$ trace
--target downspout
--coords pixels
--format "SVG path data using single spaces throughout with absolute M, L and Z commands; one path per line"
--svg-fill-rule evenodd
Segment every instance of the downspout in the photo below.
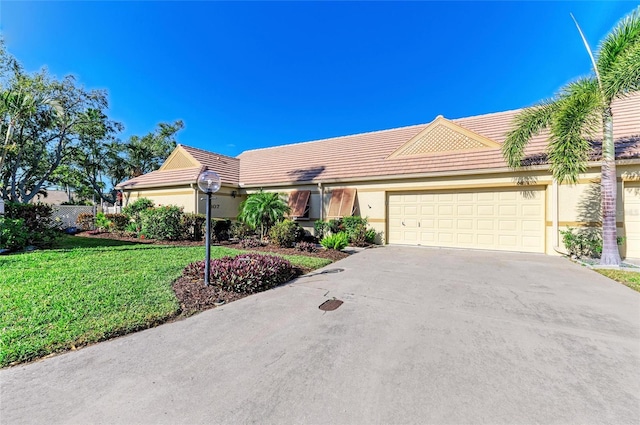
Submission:
M 194 188 L 194 183 L 190 183 L 190 188 L 195 191 L 195 206 L 194 210 L 195 214 L 199 214 L 199 205 L 198 196 L 198 192 L 197 188 Z
M 559 188 L 558 181 L 554 178 L 552 183 L 551 206 L 552 221 L 553 243 L 553 249 L 558 253 L 565 256 L 570 256 L 564 249 L 559 246 Z
M 319 217 L 320 221 L 324 221 L 323 212 L 323 206 L 324 208 L 323 201 L 323 189 L 322 184 L 320 181 L 318 184 L 318 188 L 320 195 L 320 215 Z

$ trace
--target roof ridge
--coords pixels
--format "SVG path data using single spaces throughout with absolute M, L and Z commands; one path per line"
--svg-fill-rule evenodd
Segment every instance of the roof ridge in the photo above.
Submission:
M 411 125 L 392 128 L 391 129 L 375 130 L 367 132 L 359 133 L 355 133 L 346 135 L 330 137 L 321 139 L 300 142 L 296 142 L 274 146 L 265 147 L 247 150 L 243 151 L 240 155 L 241 155 L 247 152 L 252 152 L 279 148 L 321 142 L 338 139 L 350 137 L 369 135 L 377 133 L 381 133 L 416 127 L 427 126 L 430 123 L 423 123 L 421 124 L 417 124 Z
M 239 158 L 226 155 L 217 153 L 217 152 L 210 151 L 200 148 L 198 148 L 179 143 L 177 146 L 184 148 L 195 150 L 205 153 L 209 155 L 215 155 L 213 156 L 223 157 L 236 160 L 239 160 Z

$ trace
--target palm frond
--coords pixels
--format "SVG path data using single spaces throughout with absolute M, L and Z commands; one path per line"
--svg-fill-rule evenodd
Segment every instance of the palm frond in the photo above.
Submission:
M 640 42 L 637 42 L 623 53 L 609 69 L 607 73 L 603 76 L 603 85 L 604 95 L 606 99 L 612 99 L 623 96 L 629 93 L 639 91 L 640 89 Z
M 557 105 L 553 100 L 546 100 L 535 106 L 523 110 L 514 118 L 513 129 L 507 133 L 506 139 L 502 146 L 502 152 L 506 162 L 510 168 L 519 168 L 524 157 L 524 153 L 526 146 L 533 136 L 537 135 L 542 130 L 549 127 Z
M 548 158 L 553 176 L 560 182 L 576 183 L 579 175 L 585 171 L 592 147 L 589 139 L 593 138 L 599 128 L 602 128 L 602 111 L 603 105 L 597 81 L 593 78 L 588 79 L 582 79 L 565 86 L 556 103 L 557 108 L 551 121 L 550 129 L 551 135 L 547 149 Z
M 597 66 L 603 80 L 608 79 L 607 75 L 619 66 L 617 62 L 623 59 L 628 55 L 627 51 L 640 42 L 640 6 L 633 11 L 618 22 L 614 28 L 607 35 L 600 45 L 597 54 Z M 613 97 L 608 98 L 610 101 Z M 606 92 L 611 92 L 607 89 Z

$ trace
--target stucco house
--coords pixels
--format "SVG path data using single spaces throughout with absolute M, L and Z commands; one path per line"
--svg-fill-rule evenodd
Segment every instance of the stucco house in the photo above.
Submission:
M 547 133 L 534 138 L 527 149 L 527 168 L 515 171 L 506 166 L 500 149 L 517 110 L 449 120 L 441 116 L 426 124 L 247 151 L 233 158 L 179 144 L 159 170 L 143 175 L 120 184 L 125 204 L 139 197 L 149 197 L 159 204 L 183 205 L 186 211 L 204 213 L 204 195 L 197 191 L 196 178 L 203 169 L 212 169 L 222 176 L 222 188 L 213 202 L 213 214 L 218 217 L 236 218 L 241 201 L 249 194 L 261 190 L 286 193 L 292 208 L 292 216 L 311 232 L 314 221 L 354 214 L 368 217 L 370 224 L 381 233 L 381 243 L 535 252 L 553 254 L 561 244 L 560 231 L 568 227 L 599 226 L 599 158 L 597 152 L 576 185 L 558 184 L 552 179 L 546 159 Z M 624 257 L 640 257 L 640 94 L 615 101 L 613 106 L 618 182 L 618 233 L 626 239 L 621 251 Z M 593 141 L 596 153 L 600 142 Z

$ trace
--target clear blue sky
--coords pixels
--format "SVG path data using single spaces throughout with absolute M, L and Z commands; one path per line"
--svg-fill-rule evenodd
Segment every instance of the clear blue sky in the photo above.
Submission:
M 63 2 L 1 1 L 0 6 L 0 29 L 10 52 L 31 72 L 46 66 L 57 78 L 73 73 L 85 87 L 108 89 L 110 102 L 109 115 L 127 127 L 122 136 L 147 134 L 159 122 L 183 119 L 187 127 L 179 133 L 178 142 L 232 156 L 249 149 L 431 122 L 438 115 L 455 118 L 524 107 L 551 96 L 563 84 L 590 71 L 590 62 L 569 13 L 574 12 L 593 48 L 622 16 L 631 11 L 638 2 L 258 2 Z

